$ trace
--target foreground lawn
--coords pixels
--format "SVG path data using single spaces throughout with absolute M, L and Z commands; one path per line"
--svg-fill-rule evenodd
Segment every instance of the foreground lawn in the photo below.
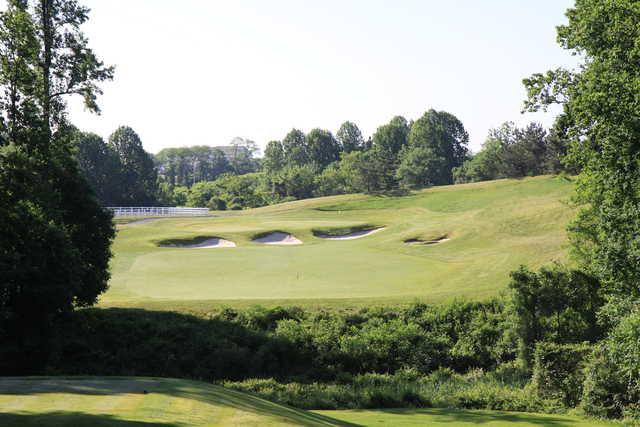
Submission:
M 128 427 L 162 426 L 171 427 L 206 426 L 327 426 L 350 425 L 321 415 L 293 409 L 242 393 L 199 382 L 168 379 L 134 378 L 73 378 L 0 378 L 0 426 L 7 427 L 39 426 L 46 427 L 54 426 L 95 427 L 107 426 Z
M 139 306 L 158 309 L 218 304 L 235 305 L 311 304 L 362 305 L 376 303 L 405 303 L 418 299 L 429 302 L 440 301 L 463 295 L 468 298 L 482 298 L 493 295 L 506 286 L 509 272 L 524 263 L 532 267 L 565 258 L 566 235 L 564 230 L 573 213 L 565 203 L 572 189 L 572 182 L 558 177 L 538 177 L 519 180 L 507 180 L 434 188 L 403 197 L 382 197 L 351 195 L 306 200 L 239 212 L 223 212 L 212 218 L 188 218 L 164 219 L 120 225 L 114 248 L 111 287 L 101 300 L 102 306 Z M 237 243 L 236 248 L 192 249 L 158 247 L 159 241 L 195 238 L 220 237 Z M 382 231 L 359 239 L 342 241 L 326 240 L 314 235 L 314 230 L 342 230 L 365 225 L 387 227 Z M 304 242 L 297 246 L 272 246 L 252 242 L 253 235 L 276 230 L 291 233 Z M 404 242 L 409 239 L 431 240 L 446 236 L 451 240 L 431 245 L 409 245 Z
M 302 411 L 275 404 L 247 394 L 200 382 L 182 380 L 126 377 L 110 378 L 96 378 L 30 377 L 26 378 L 0 378 L 0 425 L 4 427 L 54 426 L 95 427 L 139 427 L 154 426 L 177 427 L 204 426 L 427 426 L 435 425 L 470 426 L 553 426 L 558 427 L 607 426 L 611 424 L 572 417 L 483 411 L 463 411 L 439 409 L 411 410 L 323 411 Z
M 444 425 L 466 427 L 476 426 L 497 427 L 507 426 L 530 427 L 548 426 L 555 427 L 590 427 L 611 426 L 617 424 L 560 415 L 549 415 L 522 413 L 514 413 L 494 411 L 466 411 L 447 409 L 417 409 L 411 410 L 395 409 L 387 410 L 345 411 L 314 411 L 315 413 L 333 417 L 359 426 L 386 426 L 403 427 L 436 426 Z

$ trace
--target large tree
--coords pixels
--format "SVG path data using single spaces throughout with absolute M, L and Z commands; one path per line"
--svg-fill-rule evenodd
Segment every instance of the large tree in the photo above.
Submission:
M 93 304 L 107 286 L 110 246 L 114 231 L 110 213 L 101 208 L 81 174 L 72 155 L 73 129 L 66 120 L 66 96 L 81 95 L 88 110 L 97 111 L 96 97 L 100 94 L 98 83 L 112 77 L 112 69 L 103 65 L 89 47 L 79 27 L 87 20 L 88 10 L 73 0 L 9 0 L 5 11 L 0 14 L 0 51 L 3 57 L 0 72 L 0 99 L 2 122 L 2 146 L 0 150 L 0 251 L 0 339 L 3 343 L 0 353 L 0 370 L 4 373 L 20 373 L 35 369 L 44 362 L 48 349 L 46 338 L 54 320 L 75 307 Z
M 155 203 L 155 196 L 157 192 L 157 173 L 152 158 L 144 149 L 140 138 L 136 132 L 131 128 L 127 126 L 121 126 L 111 134 L 108 141 L 109 145 L 118 155 L 123 166 L 124 178 L 124 185 L 123 192 L 125 196 L 126 203 L 130 205 L 146 205 Z
M 270 141 L 265 148 L 262 166 L 265 172 L 272 173 L 281 169 L 285 166 L 285 154 L 283 144 L 279 141 Z
M 105 206 L 116 206 L 122 204 L 124 199 L 123 188 L 123 168 L 117 153 L 99 136 L 93 133 L 78 132 L 76 136 L 76 158 L 81 171 L 98 198 Z
M 575 252 L 583 262 L 584 266 L 601 279 L 609 294 L 627 300 L 640 298 L 640 220 L 640 120 L 640 2 L 633 0 L 576 0 L 574 7 L 567 11 L 568 23 L 558 28 L 558 40 L 561 46 L 585 59 L 576 71 L 558 69 L 542 74 L 536 74 L 524 81 L 530 95 L 525 108 L 535 111 L 552 103 L 562 103 L 567 121 L 567 135 L 572 139 L 571 158 L 582 170 L 578 178 L 577 201 L 582 207 L 572 227 L 572 236 Z
M 310 154 L 305 134 L 300 130 L 296 129 L 292 129 L 285 137 L 282 141 L 286 162 L 287 165 L 298 166 L 304 165 L 310 162 Z
M 375 165 L 378 170 L 377 173 L 368 174 L 369 191 L 386 191 L 394 189 L 398 186 L 398 182 L 396 178 L 396 171 L 399 165 L 399 154 L 403 147 L 407 146 L 410 127 L 406 119 L 400 116 L 396 116 L 387 124 L 379 127 L 373 136 L 373 142 L 372 149 L 367 152 L 370 159 L 370 163 Z
M 323 170 L 327 166 L 332 163 L 339 160 L 340 156 L 341 148 L 334 136 L 329 131 L 317 128 L 310 131 L 306 137 L 309 155 L 311 164 L 319 170 Z
M 429 152 L 429 169 L 426 163 L 421 167 L 417 164 L 418 170 L 413 171 L 414 181 L 439 185 L 453 183 L 452 169 L 461 166 L 468 156 L 468 134 L 459 119 L 447 112 L 439 112 L 432 109 L 428 111 L 420 118 L 413 123 L 409 136 L 409 144 L 402 154 L 402 159 L 406 168 L 410 163 L 409 159 L 415 159 L 419 155 L 412 152 L 417 150 L 423 159 Z M 436 159 L 443 159 L 437 162 Z
M 365 141 L 360 130 L 355 123 L 346 120 L 340 127 L 336 134 L 336 138 L 340 145 L 343 152 L 348 153 L 355 151 L 361 150 L 365 148 Z

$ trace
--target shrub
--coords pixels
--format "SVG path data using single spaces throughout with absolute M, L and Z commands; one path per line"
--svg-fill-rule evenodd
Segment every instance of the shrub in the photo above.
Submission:
M 582 385 L 584 381 L 584 368 L 586 359 L 590 351 L 590 346 L 586 344 L 559 344 L 547 342 L 539 342 L 534 353 L 534 370 L 532 382 L 534 388 L 539 397 L 544 398 L 559 399 L 568 407 L 573 407 L 579 402 L 582 391 Z
M 640 311 L 636 310 L 622 320 L 612 331 L 607 339 L 602 342 L 592 354 L 586 369 L 582 407 L 586 413 L 600 417 L 640 419 Z

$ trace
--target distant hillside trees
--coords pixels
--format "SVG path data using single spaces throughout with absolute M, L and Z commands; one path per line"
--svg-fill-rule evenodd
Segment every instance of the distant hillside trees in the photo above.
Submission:
M 491 130 L 481 150 L 460 166 L 453 170 L 454 180 L 458 183 L 481 181 L 503 178 L 515 178 L 557 173 L 564 171 L 575 172 L 567 167 L 561 162 L 568 150 L 568 141 L 563 134 L 560 120 L 549 133 L 540 124 L 532 123 L 523 128 L 518 128 L 511 122 L 504 123 L 501 127 Z
M 252 175 L 251 185 L 244 187 L 249 197 L 241 198 L 226 190 L 231 184 L 240 185 L 240 178 L 224 174 L 212 182 L 224 178 L 225 185 L 205 184 L 192 188 L 186 203 L 192 206 L 211 206 L 217 208 L 240 208 L 318 196 L 359 192 L 373 193 L 395 191 L 405 187 L 410 188 L 453 183 L 452 168 L 460 166 L 467 157 L 468 136 L 461 122 L 452 114 L 431 110 L 413 124 L 398 115 L 378 128 L 371 139 L 366 140 L 355 123 L 347 121 L 340 126 L 335 137 L 329 130 L 316 128 L 306 134 L 298 129 L 293 129 L 280 141 L 272 141 L 267 144 L 261 164 L 261 173 Z M 166 154 L 164 149 L 156 158 Z M 248 204 L 242 204 L 242 200 L 246 200 Z
M 257 150 L 257 144 L 253 141 L 247 139 L 236 137 L 226 146 L 219 146 L 215 147 L 200 145 L 194 146 L 163 149 L 153 157 L 161 183 L 166 184 L 170 187 L 190 187 L 199 182 L 213 181 L 224 174 L 241 175 L 254 172 L 258 169 L 258 163 L 254 156 Z
M 231 165 L 224 152 L 217 147 L 201 146 L 194 146 L 190 147 L 168 148 L 162 150 L 153 157 L 158 170 L 158 174 L 164 182 L 166 182 L 173 186 L 190 186 L 198 182 L 214 180 L 221 175 L 232 171 Z

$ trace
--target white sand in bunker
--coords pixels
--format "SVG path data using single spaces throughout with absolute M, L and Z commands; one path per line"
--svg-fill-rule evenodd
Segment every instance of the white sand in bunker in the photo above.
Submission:
M 220 238 L 214 237 L 203 241 L 198 243 L 188 244 L 179 244 L 163 245 L 160 247 L 169 248 L 175 248 L 198 249 L 225 248 L 236 247 L 236 245 L 234 242 Z
M 316 236 L 326 240 L 350 240 L 365 237 L 383 230 L 386 228 L 384 227 L 377 228 L 365 230 L 362 230 L 340 235 L 324 235 L 320 234 Z
M 298 245 L 304 243 L 298 239 L 294 236 L 290 234 L 282 232 L 274 232 L 263 236 L 253 239 L 254 242 L 265 244 L 274 245 Z

